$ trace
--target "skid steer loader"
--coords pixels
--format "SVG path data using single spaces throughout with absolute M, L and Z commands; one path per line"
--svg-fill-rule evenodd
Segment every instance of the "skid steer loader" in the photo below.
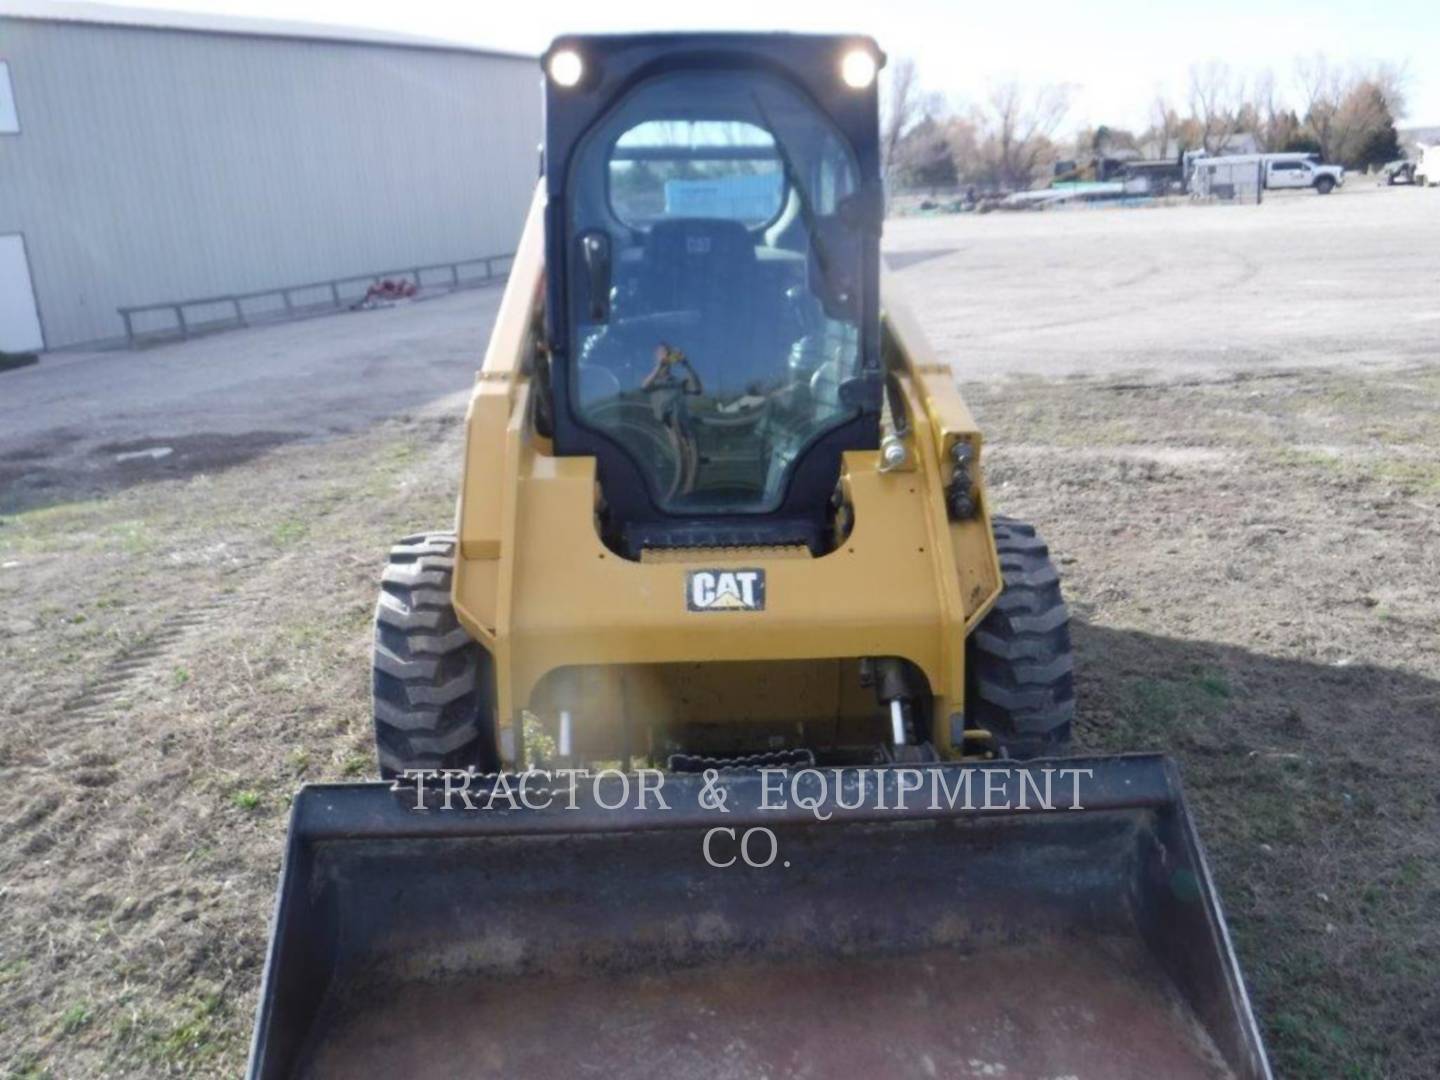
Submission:
M 954 383 L 883 274 L 876 77 L 885 57 L 868 37 L 708 34 L 562 37 L 545 53 L 545 165 L 467 414 L 463 481 L 454 531 L 409 535 L 392 551 L 375 615 L 374 722 L 381 783 L 307 786 L 295 801 L 251 1059 L 250 1075 L 757 1077 L 761 1076 L 1266 1077 L 1269 1069 L 1210 876 L 1170 765 L 1163 757 L 1065 758 L 1075 703 L 1068 616 L 1046 546 L 1031 526 L 994 515 L 984 484 L 981 436 Z

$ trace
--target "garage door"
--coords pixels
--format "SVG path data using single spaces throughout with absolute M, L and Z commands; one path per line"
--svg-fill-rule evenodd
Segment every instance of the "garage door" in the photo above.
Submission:
M 23 238 L 17 234 L 0 236 L 0 351 L 16 353 L 40 351 L 44 345 Z

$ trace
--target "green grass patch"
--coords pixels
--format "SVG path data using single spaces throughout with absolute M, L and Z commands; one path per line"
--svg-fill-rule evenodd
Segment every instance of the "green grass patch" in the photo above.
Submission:
M 107 540 L 127 555 L 140 556 L 151 553 L 157 546 L 157 541 L 147 523 L 141 520 L 130 519 L 110 524 L 105 531 Z
M 64 503 L 7 514 L 0 521 L 0 555 L 17 555 L 55 552 L 81 547 L 103 547 L 100 535 L 87 531 L 96 528 L 96 519 L 104 511 L 105 501 L 98 499 Z
M 93 1018 L 93 1013 L 89 1006 L 78 1003 L 69 1007 L 60 1017 L 60 1029 L 66 1035 L 73 1035 L 89 1025 Z
M 290 518 L 277 523 L 272 529 L 271 536 L 275 544 L 282 547 L 291 546 L 298 543 L 308 535 L 309 525 L 305 520 Z
M 1275 1045 L 1271 1048 L 1281 1075 L 1307 1080 L 1382 1080 L 1387 1074 L 1384 1048 L 1368 1046 L 1369 1040 L 1355 1030 L 1348 1004 L 1338 992 L 1324 992 L 1297 997 L 1296 1005 L 1273 1016 L 1269 1023 Z
M 1440 491 L 1440 461 L 1406 456 L 1385 455 L 1372 450 L 1358 449 L 1353 453 L 1332 453 L 1321 450 L 1304 450 L 1281 447 L 1264 454 L 1269 465 L 1284 468 L 1308 468 L 1367 483 L 1399 488 L 1414 494 L 1428 494 Z
M 220 1049 L 219 1038 L 223 1031 L 224 1009 L 220 994 L 208 994 L 193 1005 L 186 1017 L 171 1028 L 161 1041 L 159 1048 L 163 1057 L 171 1061 L 186 1060 L 193 1064 L 214 1057 Z
M 1303 450 L 1286 447 L 1282 447 L 1273 451 L 1269 456 L 1273 464 L 1284 467 L 1301 467 L 1316 468 L 1329 471 L 1342 471 L 1349 463 L 1349 459 L 1339 454 L 1316 450 Z
M 1440 461 L 1405 459 L 1381 459 L 1374 465 L 1373 472 L 1376 479 L 1416 493 L 1432 493 L 1440 491 Z
M 133 1059 L 137 1057 L 149 1064 L 142 1072 L 151 1073 L 156 1066 L 181 1075 L 191 1075 L 205 1071 L 229 1053 L 241 1035 L 241 1026 L 232 1018 L 222 995 L 217 992 L 180 1001 L 176 1013 L 145 1011 L 126 1016 L 114 1029 L 116 1057 L 132 1067 L 125 1071 L 133 1071 Z
M 1143 735 L 1159 735 L 1197 718 L 1214 715 L 1226 706 L 1234 694 L 1231 685 L 1224 671 L 1196 667 L 1184 672 L 1162 677 L 1145 676 L 1132 679 L 1125 688 L 1122 712 L 1135 730 Z
M 39 1063 L 39 1055 L 34 1051 L 27 1050 L 19 1053 L 11 1063 L 7 1077 L 11 1080 L 50 1080 L 55 1075 L 50 1069 L 42 1067 Z

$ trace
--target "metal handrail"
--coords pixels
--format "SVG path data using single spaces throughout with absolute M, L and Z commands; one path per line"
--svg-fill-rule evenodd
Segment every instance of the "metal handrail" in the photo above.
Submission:
M 361 297 L 342 297 L 341 287 L 357 282 L 379 284 L 383 279 L 410 276 L 420 288 L 423 274 L 449 270 L 449 290 L 488 283 L 497 277 L 496 265 L 513 259 L 513 252 L 386 271 L 353 275 L 253 291 L 121 307 L 116 309 L 124 323 L 126 340 L 132 349 L 144 338 L 179 336 L 184 339 L 203 328 L 207 331 L 229 327 L 243 327 L 255 322 L 277 321 L 322 309 L 341 309 L 346 301 Z M 168 310 L 174 313 L 175 326 L 152 330 L 135 330 L 135 315 Z M 233 317 L 194 324 L 186 317 L 186 308 L 231 305 Z M 245 313 L 244 302 L 278 296 L 284 308 L 272 313 Z M 328 290 L 330 300 L 297 305 L 295 295 L 319 290 Z M 462 276 L 461 268 L 483 265 L 484 273 L 481 277 Z

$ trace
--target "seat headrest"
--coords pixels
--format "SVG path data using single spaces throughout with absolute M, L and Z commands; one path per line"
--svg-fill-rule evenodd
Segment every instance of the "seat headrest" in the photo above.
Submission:
M 658 221 L 649 230 L 646 243 L 652 254 L 665 259 L 692 257 L 718 257 L 724 259 L 754 259 L 754 243 L 745 225 L 733 220 L 703 218 L 678 218 Z

